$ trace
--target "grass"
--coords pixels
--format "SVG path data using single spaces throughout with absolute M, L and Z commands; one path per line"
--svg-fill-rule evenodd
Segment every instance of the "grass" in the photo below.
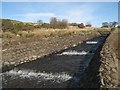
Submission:
M 111 31 L 111 29 L 109 28 L 99 28 L 97 31 L 102 35 L 108 35 Z
M 11 38 L 15 37 L 19 38 L 17 37 L 21 38 L 25 38 L 40 37 L 44 38 L 51 37 L 63 37 L 69 35 L 85 35 L 92 34 L 98 32 L 102 35 L 108 34 L 110 31 L 110 29 L 100 28 L 97 30 L 92 29 L 94 28 L 85 28 L 81 29 L 77 28 L 76 29 L 72 28 L 68 29 L 38 29 L 27 31 L 18 31 L 16 34 L 11 32 L 4 32 L 3 34 L 3 38 Z
M 3 33 L 2 33 L 1 37 L 4 38 L 12 38 L 16 36 L 12 33 L 10 32 L 5 32 Z

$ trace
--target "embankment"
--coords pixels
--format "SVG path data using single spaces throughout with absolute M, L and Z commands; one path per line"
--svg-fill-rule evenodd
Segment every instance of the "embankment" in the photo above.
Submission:
M 101 85 L 99 85 L 103 88 L 114 88 L 118 87 L 118 49 L 119 51 L 118 46 L 118 30 L 115 31 L 111 33 L 111 34 L 107 39 L 106 43 L 104 45 L 100 54 L 101 57 L 100 62 L 101 62 L 100 69 L 99 68 L 100 73 Z
M 118 86 L 118 49 L 119 51 L 118 46 L 118 30 L 117 30 L 113 32 L 107 37 L 107 38 L 103 46 L 100 47 L 98 51 L 97 51 L 95 56 L 91 61 L 88 67 L 83 75 L 83 76 L 81 80 L 80 87 L 83 88 L 117 88 Z
M 3 71 L 11 69 L 11 68 L 20 64 L 32 61 L 38 59 L 36 58 L 41 58 L 52 53 L 54 53 L 61 50 L 66 49 L 66 48 L 74 46 L 86 40 L 100 35 L 98 32 L 96 33 L 97 32 L 83 35 L 75 34 L 77 35 L 68 35 L 60 37 L 50 37 L 39 39 L 38 37 L 36 38 L 32 38 L 27 40 L 27 39 L 23 41 L 24 40 L 15 40 L 3 42 L 2 59 L 3 63 L 2 68 L 3 66 L 2 71 Z

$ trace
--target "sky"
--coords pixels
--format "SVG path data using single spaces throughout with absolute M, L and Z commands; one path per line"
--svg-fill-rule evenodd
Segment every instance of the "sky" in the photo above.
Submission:
M 67 19 L 69 22 L 74 23 L 74 22 L 79 23 L 84 23 L 89 22 L 94 26 L 101 26 L 103 21 L 104 23 L 105 21 L 109 22 L 114 21 L 118 21 L 118 2 L 2 2 L 2 18 L 17 20 L 25 22 L 36 22 L 38 20 L 42 20 L 44 22 L 49 22 L 51 17 L 56 17 L 61 20 L 62 19 Z

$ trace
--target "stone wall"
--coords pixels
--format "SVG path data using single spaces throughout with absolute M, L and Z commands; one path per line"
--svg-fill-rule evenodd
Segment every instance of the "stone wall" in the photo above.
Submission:
M 118 87 L 118 57 L 117 53 L 118 51 L 118 47 L 116 47 L 118 43 L 118 32 L 116 31 L 114 31 L 107 39 L 106 43 L 104 45 L 100 54 L 101 58 L 100 61 L 101 63 L 99 71 L 100 71 L 100 75 L 101 83 L 100 87 L 105 88 L 114 88 Z
M 101 82 L 100 78 L 99 71 L 101 63 L 100 60 L 100 52 L 102 48 L 102 47 L 106 40 L 103 40 L 105 41 L 101 43 L 101 44 L 97 49 L 92 59 L 91 58 L 91 62 L 90 62 L 88 67 L 86 69 L 82 75 L 80 80 L 80 84 L 79 87 L 82 88 L 97 88 L 97 90 L 101 89 L 100 88 L 101 83 L 100 80 Z M 105 35 L 106 38 L 105 39 L 108 37 L 106 36 Z
M 54 53 L 63 49 L 77 45 L 77 44 L 82 42 L 83 41 L 94 37 L 100 35 L 98 34 L 91 34 L 87 35 L 82 35 L 84 36 L 78 35 L 72 35 L 61 37 L 52 37 L 40 39 L 32 40 L 31 38 L 30 42 L 25 41 L 25 43 L 20 42 L 22 41 L 17 41 L 17 42 L 13 44 L 12 41 L 10 41 L 3 43 L 2 58 L 3 63 L 2 67 L 3 65 L 2 71 L 4 71 L 8 69 L 8 70 L 12 68 L 17 65 L 28 62 L 34 60 L 38 59 L 36 58 L 41 58 L 54 52 Z
M 80 88 L 96 88 L 100 89 L 109 88 L 107 89 L 113 88 L 117 88 L 118 86 L 118 79 L 120 82 L 120 79 L 118 77 L 118 53 L 117 53 L 119 49 L 115 46 L 118 46 L 118 33 L 119 32 L 115 31 L 111 33 L 107 38 L 103 46 L 99 47 L 99 48 L 96 53 L 96 54 L 91 61 L 88 67 L 83 74 L 81 80 L 80 84 Z

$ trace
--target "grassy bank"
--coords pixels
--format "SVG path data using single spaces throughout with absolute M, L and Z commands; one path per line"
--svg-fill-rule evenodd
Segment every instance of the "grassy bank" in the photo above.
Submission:
M 104 34 L 108 34 L 110 31 L 110 29 L 107 29 L 103 28 L 105 29 L 101 28 L 86 28 L 82 29 L 36 29 L 28 31 L 18 31 L 17 33 L 9 32 L 2 32 L 4 33 L 0 34 L 0 38 L 1 37 L 5 39 L 18 38 L 24 38 L 39 37 L 43 38 L 48 37 L 60 37 L 68 35 L 76 35 L 74 34 L 81 35 L 91 34 L 97 32 L 98 32 L 103 35 Z

